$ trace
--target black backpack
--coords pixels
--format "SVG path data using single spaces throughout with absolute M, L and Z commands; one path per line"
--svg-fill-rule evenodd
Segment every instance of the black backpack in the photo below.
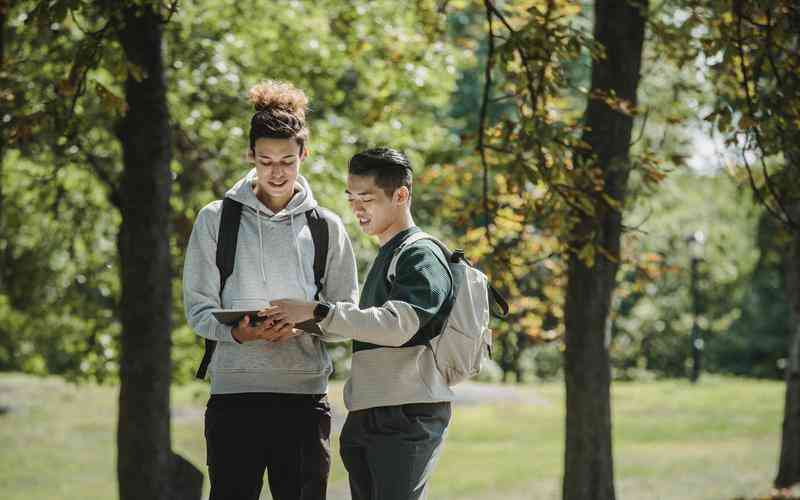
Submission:
M 223 199 L 218 236 L 216 256 L 216 264 L 220 274 L 220 300 L 227 279 L 233 271 L 235 259 L 238 235 L 243 205 L 239 202 L 227 197 Z M 321 291 L 328 251 L 329 235 L 326 219 L 322 215 L 319 209 L 315 208 L 305 212 L 315 249 L 313 268 L 316 287 L 315 300 L 317 300 Z M 206 373 L 216 346 L 216 341 L 205 338 L 205 352 L 196 374 L 196 378 L 205 379 Z

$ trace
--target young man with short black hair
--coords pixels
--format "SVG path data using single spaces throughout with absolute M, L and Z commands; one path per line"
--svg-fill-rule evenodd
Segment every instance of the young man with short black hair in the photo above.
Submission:
M 419 232 L 411 217 L 412 169 L 408 158 L 400 152 L 389 148 L 377 148 L 358 153 L 350 160 L 347 193 L 350 205 L 363 231 L 378 238 L 381 246 L 364 285 L 358 306 L 344 302 L 326 303 L 285 300 L 273 301 L 269 312 L 279 321 L 300 322 L 313 317 L 327 333 L 354 339 L 351 376 L 344 390 L 345 403 L 350 411 L 341 434 L 341 454 L 349 475 L 353 500 L 415 500 L 424 497 L 426 485 L 440 452 L 450 419 L 453 394 L 438 369 L 428 341 L 441 331 L 453 302 L 452 281 L 445 255 L 434 241 L 423 239 L 405 245 L 397 261 L 396 274 L 391 280 L 387 275 L 393 256 L 407 238 Z

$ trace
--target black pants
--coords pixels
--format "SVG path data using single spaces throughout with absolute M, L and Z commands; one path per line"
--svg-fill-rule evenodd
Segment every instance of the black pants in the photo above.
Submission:
M 451 415 L 451 403 L 423 403 L 373 408 L 350 412 L 343 428 L 340 440 L 342 458 L 348 473 L 352 500 L 416 500 L 425 497 L 426 486 L 440 453 Z
M 207 460 L 211 485 L 210 500 L 258 500 L 262 488 L 264 472 L 267 471 L 270 491 L 274 500 L 325 500 L 330 466 L 330 445 L 331 413 L 326 395 L 306 395 L 259 393 L 212 395 L 207 406 L 205 418 L 205 434 L 207 446 Z

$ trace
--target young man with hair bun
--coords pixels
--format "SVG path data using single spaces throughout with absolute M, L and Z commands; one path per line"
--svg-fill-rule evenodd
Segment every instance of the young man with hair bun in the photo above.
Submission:
M 307 99 L 302 91 L 287 82 L 267 81 L 252 87 L 249 97 L 256 110 L 250 121 L 249 158 L 255 165 L 226 194 L 226 200 L 216 200 L 199 211 L 187 249 L 183 273 L 183 294 L 186 316 L 192 329 L 207 340 L 208 350 L 198 376 L 205 376 L 206 365 L 212 384 L 205 419 L 207 458 L 211 487 L 210 500 L 258 500 L 265 470 L 274 500 L 324 500 L 330 466 L 329 444 L 331 413 L 326 391 L 333 365 L 322 341 L 339 339 L 313 335 L 293 329 L 294 323 L 246 316 L 233 328 L 217 321 L 211 311 L 218 309 L 262 310 L 274 299 L 286 297 L 305 300 L 319 299 L 338 303 L 355 302 L 357 295 L 356 265 L 352 247 L 340 218 L 317 204 L 307 180 L 298 173 L 308 151 L 309 132 L 305 119 Z M 228 277 L 221 276 L 217 252 L 221 231 L 221 218 L 226 206 L 239 207 L 238 226 L 232 271 Z M 323 221 L 325 247 L 318 250 L 308 213 Z M 315 264 L 325 252 L 324 277 L 319 283 Z

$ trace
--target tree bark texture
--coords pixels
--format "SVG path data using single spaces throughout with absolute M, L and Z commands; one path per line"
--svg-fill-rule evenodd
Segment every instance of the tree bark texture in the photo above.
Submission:
M 117 466 L 120 500 L 172 500 L 182 498 L 200 499 L 202 474 L 171 451 L 170 416 L 171 350 L 171 295 L 170 244 L 171 140 L 162 55 L 162 19 L 146 3 L 144 7 L 128 6 L 121 13 L 124 23 L 118 35 L 128 62 L 138 68 L 129 72 L 125 85 L 125 94 L 128 108 L 117 129 L 123 152 L 123 172 L 120 188 L 120 205 L 122 220 L 118 242 L 120 258 L 122 290 L 120 308 L 122 327 L 120 362 L 120 387 L 117 437 L 118 447 Z M 181 476 L 182 481 L 172 481 Z
M 615 287 L 618 262 L 607 258 L 599 251 L 593 267 L 589 267 L 574 253 L 570 255 L 565 310 L 566 343 L 565 358 L 566 410 L 566 437 L 563 500 L 614 500 L 614 494 L 610 396 L 610 367 L 607 346 L 607 328 L 612 294 Z M 592 61 L 591 92 L 608 93 L 613 90 L 617 97 L 636 105 L 645 27 L 646 2 L 634 2 L 611 0 L 596 0 L 595 5 L 594 39 L 605 47 L 606 57 Z M 633 124 L 633 117 L 610 108 L 603 100 L 590 97 L 584 116 L 587 127 L 582 139 L 591 146 L 596 163 L 588 159 L 588 164 L 598 166 L 604 172 L 605 192 L 623 204 L 629 172 L 629 153 Z M 583 230 L 594 229 L 594 243 L 613 256 L 619 256 L 622 213 L 605 207 L 598 201 L 595 217 L 585 216 Z
M 790 325 L 793 325 L 788 344 L 788 356 L 786 370 L 786 385 L 784 415 L 778 473 L 774 481 L 774 485 L 779 488 L 788 488 L 800 482 L 800 234 L 794 231 L 788 251 L 783 254 L 784 284 L 787 299 L 791 312 Z M 794 220 L 800 220 L 800 204 L 795 204 L 792 215 Z M 788 162 L 800 157 L 800 155 L 785 155 Z

